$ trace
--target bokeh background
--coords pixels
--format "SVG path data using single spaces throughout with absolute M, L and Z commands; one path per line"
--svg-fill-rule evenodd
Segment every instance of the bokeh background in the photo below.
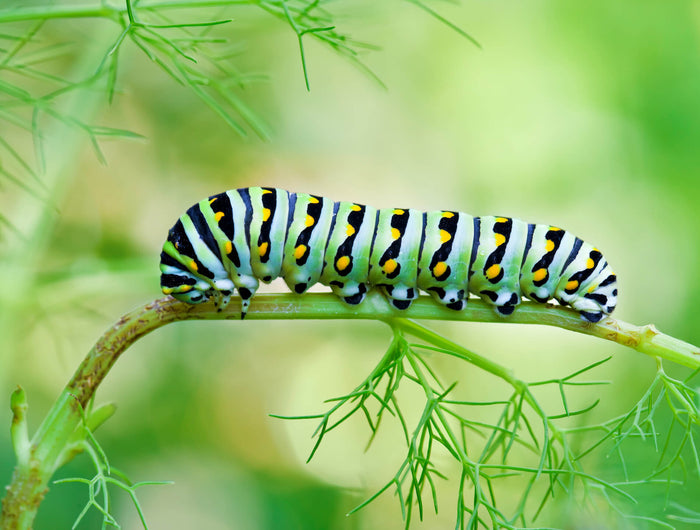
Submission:
M 30 426 L 34 430 L 91 345 L 121 314 L 159 295 L 158 257 L 166 232 L 183 210 L 205 196 L 235 187 L 269 185 L 374 205 L 459 210 L 478 215 L 501 214 L 560 225 L 600 247 L 618 272 L 621 289 L 617 317 L 638 324 L 653 323 L 664 332 L 699 345 L 700 337 L 700 3 L 689 1 L 495 2 L 429 4 L 481 42 L 482 50 L 408 2 L 337 2 L 338 25 L 355 38 L 381 47 L 360 56 L 387 88 L 311 38 L 305 40 L 311 91 L 306 91 L 295 35 L 282 23 L 251 7 L 224 12 L 235 21 L 216 30 L 241 46 L 235 63 L 245 72 L 264 72 L 270 79 L 247 87 L 240 95 L 269 126 L 269 140 L 239 136 L 185 87 L 179 86 L 132 46 L 122 48 L 116 95 L 110 106 L 104 95 L 85 90 L 74 107 L 87 121 L 134 131 L 144 138 L 101 142 L 107 164 L 100 164 L 85 136 L 47 120 L 43 135 L 48 202 L 5 179 L 0 195 L 1 213 L 13 226 L 2 225 L 0 311 L 0 427 L 0 483 L 8 483 L 14 464 L 9 438 L 9 394 L 20 383 L 30 399 Z M 314 424 L 269 418 L 268 414 L 312 414 L 324 410 L 323 400 L 349 391 L 365 376 L 388 345 L 390 332 L 377 322 L 181 322 L 148 335 L 123 355 L 98 394 L 98 402 L 115 401 L 119 412 L 96 433 L 111 462 L 134 480 L 174 480 L 174 485 L 143 488 L 139 493 L 151 528 L 262 529 L 403 529 L 397 500 L 389 493 L 350 518 L 344 515 L 391 478 L 404 453 L 396 424 L 365 453 L 369 430 L 358 420 L 329 435 L 313 462 L 306 464 Z M 430 325 L 455 341 L 509 366 L 523 379 L 557 378 L 611 354 L 614 358 L 592 375 L 612 384 L 573 396 L 584 404 L 600 396 L 603 417 L 626 411 L 640 396 L 655 373 L 654 361 L 621 347 L 556 329 L 442 322 Z M 56 66 L 72 76 L 94 69 L 92 51 L 113 41 L 115 28 L 101 21 L 48 21 L 40 38 L 73 46 Z M 69 528 L 87 499 L 84 485 L 53 485 L 40 511 L 36 529 Z M 443 375 L 478 396 L 499 395 L 472 367 L 437 360 Z M 446 484 L 438 516 L 428 512 L 420 528 L 451 528 L 454 524 L 454 484 Z M 565 500 L 544 513 L 541 524 L 570 528 L 584 527 Z M 115 495 L 115 514 L 125 529 L 140 527 L 127 495 Z M 93 476 L 89 460 L 80 456 L 57 476 Z M 648 499 L 645 512 L 662 518 L 663 496 Z M 31 139 L 16 132 L 19 150 L 31 149 Z M 698 496 L 692 487 L 679 492 L 681 503 Z M 98 527 L 94 512 L 79 528 Z

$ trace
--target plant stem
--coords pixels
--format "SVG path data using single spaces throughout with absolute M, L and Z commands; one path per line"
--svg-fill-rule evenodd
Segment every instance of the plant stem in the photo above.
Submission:
M 0 10 L 0 23 L 14 22 L 30 20 L 42 20 L 60 18 L 110 18 L 121 12 L 121 9 L 95 3 L 81 6 L 77 5 L 48 5 L 24 7 L 14 7 L 10 9 Z
M 112 6 L 102 3 L 95 2 L 81 5 L 49 5 L 22 7 L 0 10 L 0 23 L 33 20 L 41 20 L 65 18 L 107 18 L 116 19 L 128 10 L 125 4 L 123 7 Z M 146 3 L 142 3 L 138 8 L 151 10 L 196 8 L 211 7 L 223 7 L 233 5 L 248 5 L 254 3 L 250 0 L 201 0 L 179 1 L 175 0 Z
M 472 364 L 502 379 L 518 390 L 521 390 L 524 384 L 512 374 L 512 370 L 462 347 L 427 328 L 415 322 L 401 318 L 393 318 L 390 322 L 395 327 L 405 332 L 429 343 L 437 347 L 453 351 Z
M 165 297 L 145 305 L 125 315 L 101 337 L 83 361 L 33 437 L 27 458 L 26 449 L 22 458 L 25 464 L 17 466 L 3 502 L 0 517 L 0 530 L 30 529 L 51 477 L 64 460 L 64 454 L 76 429 L 81 428 L 82 412 L 93 397 L 97 388 L 121 354 L 139 338 L 168 323 L 184 320 L 231 320 L 240 318 L 240 300 L 234 299 L 224 311 L 218 311 L 212 304 L 190 305 Z M 398 312 L 379 294 L 373 291 L 360 306 L 348 306 L 331 294 L 308 294 L 301 296 L 290 294 L 256 296 L 249 309 L 247 319 L 364 319 L 383 320 L 433 344 L 464 353 L 462 348 L 415 323 L 402 318 L 453 320 L 551 325 L 607 339 L 652 356 L 659 357 L 693 368 L 700 368 L 700 348 L 660 333 L 651 326 L 638 327 L 627 323 L 610 319 L 596 325 L 583 322 L 577 313 L 565 308 L 524 302 L 508 319 L 497 316 L 489 306 L 480 300 L 471 300 L 466 310 L 457 312 L 439 306 L 427 297 L 421 297 L 407 310 Z M 518 387 L 522 384 L 509 370 L 483 357 L 467 352 L 470 361 Z

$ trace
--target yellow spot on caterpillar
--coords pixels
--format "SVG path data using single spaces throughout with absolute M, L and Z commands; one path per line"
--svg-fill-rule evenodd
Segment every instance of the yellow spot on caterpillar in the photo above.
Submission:
M 595 263 L 593 259 L 589 258 L 588 258 L 586 266 L 587 269 L 591 269 L 595 267 Z
M 185 292 L 191 291 L 193 287 L 190 285 L 183 285 L 178 288 L 178 291 L 182 293 Z
M 348 224 L 346 227 L 346 235 L 349 237 L 353 235 L 356 231 L 354 227 L 352 225 Z
M 398 228 L 392 228 L 391 230 L 392 238 L 395 240 L 399 239 L 401 237 L 401 233 Z
M 262 192 L 263 195 L 267 194 L 272 193 L 272 191 L 268 189 L 263 189 Z
M 339 271 L 343 271 L 344 270 L 349 266 L 350 262 L 350 257 L 348 256 L 341 256 L 336 262 L 336 267 Z
M 267 251 L 268 247 L 268 242 L 263 242 L 263 243 L 259 245 L 258 250 L 259 254 L 261 257 L 265 255 Z
M 210 205 L 214 203 L 217 199 L 217 197 L 215 197 L 211 199 L 210 198 L 209 203 Z
M 315 197 L 311 196 L 310 198 L 309 196 L 309 202 L 313 204 L 316 204 L 320 201 Z
M 579 286 L 579 282 L 575 280 L 568 281 L 565 287 L 565 290 L 569 291 L 573 291 L 574 290 Z
M 552 231 L 560 231 L 563 229 L 554 226 L 550 226 L 549 230 Z
M 536 281 L 541 281 L 545 279 L 547 275 L 547 269 L 543 268 L 539 268 L 541 269 L 536 270 L 533 275 L 533 280 Z
M 444 243 L 450 240 L 452 237 L 448 232 L 444 230 L 440 230 L 440 239 L 442 243 Z
M 497 217 L 496 219 L 496 223 L 505 223 L 510 219 L 502 217 Z
M 307 215 L 305 219 L 305 226 L 308 227 L 313 226 L 315 222 L 315 220 L 311 215 Z
M 550 252 L 555 249 L 555 245 L 554 241 L 550 240 L 546 240 L 545 248 L 546 252 Z
M 506 242 L 506 238 L 505 235 L 496 233 L 498 234 L 495 234 L 495 240 L 496 246 L 500 246 L 504 244 Z
M 191 260 L 189 264 L 189 268 L 194 271 L 197 271 L 198 269 L 196 262 L 193 260 Z
M 446 262 L 442 261 L 440 261 L 434 266 L 432 271 L 434 276 L 439 277 L 446 273 L 447 267 L 447 266 Z
M 445 218 L 450 218 L 454 217 L 454 213 L 449 211 L 446 211 L 442 212 L 442 217 Z
M 497 277 L 501 270 L 501 266 L 498 264 L 494 264 L 487 269 L 485 274 L 488 279 L 492 279 L 496 277 Z
M 224 212 L 216 212 L 215 215 L 215 219 L 217 223 L 224 217 Z
M 231 253 L 233 248 L 232 243 L 231 241 L 226 241 L 225 244 L 225 252 L 226 254 L 230 254 Z
M 598 284 L 593 284 L 595 285 L 591 285 L 588 290 L 588 293 L 591 293 L 595 291 L 595 290 L 598 286 Z
M 356 204 L 353 204 L 351 207 L 351 211 L 361 211 L 361 206 Z
M 397 263 L 394 259 L 390 259 L 385 262 L 383 269 L 386 274 L 390 274 L 394 272 L 396 269 L 398 264 Z
M 307 249 L 306 245 L 301 244 L 296 247 L 295 246 L 294 255 L 295 259 L 301 259 L 305 253 Z
M 271 214 L 271 210 L 267 208 L 263 208 L 262 213 L 262 218 L 263 222 L 265 222 L 269 219 Z
M 173 292 L 173 288 L 167 287 L 163 287 L 162 290 L 163 293 L 166 294 L 171 294 Z
M 402 209 L 394 209 L 393 212 L 394 215 L 404 215 L 405 213 L 406 212 Z

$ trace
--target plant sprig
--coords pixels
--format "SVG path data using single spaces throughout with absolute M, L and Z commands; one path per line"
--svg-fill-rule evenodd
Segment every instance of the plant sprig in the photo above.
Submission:
M 296 36 L 305 86 L 310 89 L 310 70 L 304 43 L 309 37 L 338 53 L 383 87 L 380 78 L 361 59 L 362 52 L 379 49 L 374 45 L 358 41 L 339 28 L 335 16 L 328 8 L 329 0 L 211 0 L 203 3 L 192 0 L 152 1 L 125 0 L 120 6 L 96 1 L 82 5 L 22 6 L 0 10 L 0 23 L 10 26 L 7 32 L 0 31 L 0 39 L 9 41 L 9 46 L 0 49 L 0 97 L 0 122 L 32 134 L 35 165 L 31 161 L 31 156 L 21 151 L 16 134 L 6 133 L 0 137 L 0 174 L 6 180 L 34 195 L 42 196 L 38 175 L 44 172 L 46 165 L 42 143 L 43 119 L 55 119 L 78 128 L 87 134 L 99 160 L 105 162 L 98 143 L 104 136 L 130 138 L 139 137 L 135 133 L 86 123 L 62 111 L 58 102 L 62 96 L 75 91 L 104 91 L 108 102 L 112 102 L 118 90 L 120 65 L 126 52 L 137 50 L 179 85 L 186 87 L 205 105 L 241 136 L 247 136 L 249 129 L 262 139 L 270 138 L 270 129 L 263 119 L 246 102 L 241 92 L 253 83 L 265 80 L 265 76 L 240 72 L 235 64 L 236 54 L 231 51 L 240 47 L 224 30 L 212 33 L 220 27 L 227 28 L 233 19 L 223 13 L 249 4 L 289 26 Z M 50 63 L 63 57 L 75 47 L 64 43 L 44 43 L 45 23 L 60 19 L 102 19 L 113 24 L 114 37 L 92 66 L 79 77 L 70 78 L 51 72 Z M 466 32 L 418 0 L 405 0 L 416 5 L 464 37 L 476 43 Z M 34 180 L 32 186 L 24 181 L 27 174 Z
M 598 399 L 580 409 L 570 410 L 566 393 L 568 387 L 602 385 L 607 381 L 581 380 L 582 376 L 609 361 L 610 357 L 594 362 L 563 377 L 527 383 L 515 378 L 503 367 L 496 369 L 492 362 L 483 363 L 480 355 L 455 345 L 450 350 L 428 341 L 433 334 L 415 324 L 396 319 L 390 321 L 394 335 L 388 350 L 369 375 L 349 394 L 328 400 L 334 405 L 322 414 L 302 416 L 273 416 L 285 419 L 320 419 L 314 434 L 315 442 L 307 461 L 313 458 L 325 436 L 360 411 L 370 429 L 369 445 L 377 434 L 383 415 L 387 411 L 400 422 L 407 451 L 396 472 L 385 485 L 348 513 L 354 513 L 393 488 L 399 501 L 406 529 L 410 527 L 415 514 L 423 520 L 426 498 L 430 498 L 436 514 L 438 510 L 438 480 L 447 477 L 432 458 L 437 446 L 451 455 L 461 469 L 457 507 L 457 529 L 526 527 L 537 519 L 548 502 L 555 498 L 558 489 L 574 497 L 579 490 L 585 507 L 595 508 L 597 499 L 604 498 L 625 518 L 639 518 L 664 526 L 668 524 L 655 518 L 635 515 L 618 507 L 621 503 L 634 504 L 636 499 L 628 490 L 639 483 L 671 485 L 678 481 L 658 478 L 673 467 L 681 465 L 683 445 L 690 445 L 697 464 L 697 450 L 694 443 L 698 427 L 676 418 L 696 418 L 695 405 L 691 404 L 698 394 L 685 383 L 667 377 L 659 361 L 659 371 L 647 394 L 628 415 L 591 426 L 567 429 L 556 421 L 586 415 L 598 405 Z M 676 445 L 671 458 L 663 459 L 670 441 L 670 431 L 655 470 L 643 479 L 631 480 L 626 471 L 624 482 L 616 482 L 602 477 L 584 467 L 582 458 L 617 434 L 612 451 L 616 451 L 635 428 L 640 435 L 656 432 L 648 414 L 670 396 L 677 400 L 669 403 L 675 419 L 685 430 L 682 442 Z M 513 387 L 513 394 L 505 401 L 463 401 L 450 398 L 458 382 L 444 386 L 421 350 L 453 356 L 502 378 Z M 397 392 L 404 382 L 422 389 L 425 397 L 423 412 L 415 424 L 409 425 L 398 403 Z M 510 513 L 501 508 L 505 503 L 498 498 L 498 480 L 517 475 L 524 481 L 521 496 Z M 534 395 L 534 389 L 546 386 L 557 387 L 564 413 L 556 414 L 545 410 Z M 575 451 L 581 431 L 602 429 L 605 433 L 587 450 Z M 494 422 L 474 420 L 469 411 L 474 408 L 502 408 Z M 410 344 L 403 334 L 417 331 L 429 344 Z M 620 435 L 621 428 L 633 414 L 637 419 Z M 521 463 L 528 453 L 537 459 L 532 465 Z M 543 480 L 546 486 L 538 502 L 535 494 Z M 655 394 L 654 407 L 643 406 Z M 378 409 L 372 413 L 367 403 L 374 403 Z
M 122 528 L 112 513 L 110 486 L 120 489 L 128 494 L 136 510 L 144 530 L 148 530 L 145 515 L 138 499 L 136 490 L 144 486 L 173 484 L 171 481 L 145 481 L 134 483 L 125 474 L 111 466 L 105 453 L 92 432 L 114 414 L 115 409 L 114 405 L 105 405 L 94 410 L 84 411 L 80 406 L 82 423 L 76 430 L 73 439 L 64 450 L 60 465 L 63 465 L 80 453 L 87 454 L 95 469 L 95 475 L 90 479 L 79 477 L 71 477 L 55 480 L 53 484 L 80 483 L 88 486 L 88 498 L 83 508 L 76 518 L 72 526 L 73 530 L 78 527 L 81 522 L 91 509 L 96 509 L 102 516 L 101 528 L 104 530 L 108 527 Z
M 589 364 L 564 377 L 527 383 L 506 367 L 450 341 L 411 320 L 403 319 L 378 292 L 370 292 L 362 305 L 350 308 L 331 294 L 281 295 L 258 295 L 249 308 L 247 319 L 369 319 L 385 321 L 394 331 L 391 344 L 368 377 L 347 394 L 331 401 L 329 412 L 304 417 L 319 420 L 316 438 L 323 438 L 357 413 L 362 414 L 370 428 L 370 444 L 389 415 L 399 420 L 407 450 L 394 476 L 359 508 L 393 487 L 399 497 L 406 527 L 424 515 L 428 502 L 437 510 L 441 480 L 450 474 L 438 466 L 435 454 L 449 453 L 458 466 L 460 476 L 456 512 L 457 528 L 474 529 L 484 527 L 517 528 L 537 522 L 545 506 L 559 493 L 595 513 L 600 497 L 616 512 L 668 527 L 668 523 L 631 510 L 636 501 L 635 488 L 663 486 L 669 490 L 685 480 L 697 480 L 698 396 L 689 379 L 676 380 L 660 368 L 651 389 L 628 414 L 592 425 L 570 426 L 571 420 L 583 422 L 598 403 L 594 400 L 579 410 L 570 408 L 567 393 L 570 388 L 598 384 L 602 381 L 582 379 L 606 360 Z M 165 296 L 126 315 L 103 335 L 83 362 L 29 442 L 26 430 L 26 410 L 22 391 L 14 393 L 12 438 L 19 463 L 3 500 L 0 529 L 30 528 L 38 505 L 55 470 L 89 444 L 98 462 L 105 462 L 89 433 L 108 416 L 109 408 L 84 414 L 98 387 L 120 355 L 137 339 L 168 323 L 189 319 L 240 320 L 241 302 L 234 298 L 223 312 L 212 304 L 189 305 Z M 663 334 L 651 326 L 638 327 L 611 318 L 595 325 L 584 323 L 574 310 L 524 302 L 507 322 L 549 324 L 618 342 L 637 351 L 699 369 L 698 348 Z M 670 435 L 659 445 L 660 459 L 652 471 L 640 477 L 624 474 L 620 480 L 594 468 L 595 455 L 607 450 L 621 455 L 634 440 L 652 444 L 661 428 L 656 424 L 665 409 L 684 433 L 677 445 Z M 488 401 L 458 399 L 456 383 L 444 384 L 431 358 L 446 354 L 508 384 L 512 389 L 508 398 Z M 474 299 L 462 313 L 439 307 L 427 297 L 420 297 L 400 315 L 419 318 L 503 322 L 486 303 Z M 409 386 L 422 393 L 426 401 L 419 419 L 410 425 L 399 404 L 398 389 Z M 105 472 L 103 481 L 82 480 L 93 488 L 87 508 L 100 506 L 109 514 L 103 488 L 115 484 Z M 510 505 L 499 496 L 501 482 L 517 477 L 522 481 L 521 496 Z M 537 398 L 538 389 L 549 386 L 560 393 L 560 400 L 545 404 Z M 678 502 L 669 495 L 666 514 L 691 520 L 693 512 L 677 509 Z M 493 411 L 486 419 L 473 418 L 476 410 Z M 311 456 L 319 450 L 318 439 Z
M 646 473 L 642 480 L 651 481 L 675 468 L 683 468 L 684 474 L 692 473 L 700 477 L 700 458 L 695 440 L 700 434 L 700 417 L 698 406 L 700 392 L 689 384 L 698 373 L 697 369 L 682 381 L 666 373 L 661 359 L 657 359 L 657 373 L 640 399 L 628 412 L 596 425 L 574 428 L 572 432 L 599 432 L 603 434 L 580 453 L 579 458 L 584 457 L 606 442 L 613 442 L 609 454 L 617 455 L 624 473 L 625 480 L 630 481 L 629 468 L 622 450 L 623 444 L 635 441 L 653 444 L 654 451 L 659 457 Z M 691 460 L 687 462 L 683 452 L 689 448 Z

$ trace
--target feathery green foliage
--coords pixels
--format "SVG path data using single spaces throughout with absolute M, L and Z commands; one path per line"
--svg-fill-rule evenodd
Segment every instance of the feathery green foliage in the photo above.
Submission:
M 289 26 L 297 38 L 305 85 L 310 90 L 310 73 L 304 45 L 306 39 L 311 38 L 335 51 L 381 85 L 380 79 L 361 60 L 361 52 L 378 49 L 373 45 L 357 41 L 337 27 L 329 0 L 217 0 L 204 2 L 183 0 L 166 2 L 127 0 L 121 5 L 95 1 L 81 5 L 17 6 L 0 10 L 0 27 L 9 26 L 8 32 L 0 34 L 0 42 L 5 41 L 10 46 L 0 48 L 0 118 L 6 132 L 0 134 L 0 173 L 8 181 L 39 197 L 43 196 L 40 176 L 46 165 L 42 136 L 47 121 L 58 120 L 82 131 L 89 139 L 99 160 L 106 163 L 98 142 L 107 138 L 139 138 L 134 132 L 84 122 L 62 111 L 59 101 L 70 91 L 103 91 L 111 104 L 119 90 L 119 75 L 125 55 L 140 52 L 177 84 L 188 88 L 205 105 L 241 136 L 247 136 L 250 130 L 263 139 L 269 138 L 269 128 L 262 117 L 245 102 L 244 91 L 254 83 L 266 80 L 265 75 L 241 72 L 235 65 L 242 43 L 234 40 L 229 29 L 233 24 L 232 14 L 247 6 L 252 6 Z M 46 44 L 43 35 L 56 20 L 88 20 L 91 24 L 104 23 L 114 38 L 92 67 L 77 77 L 70 78 L 51 65 L 69 59 L 76 46 L 66 43 Z M 474 39 L 422 2 L 409 0 L 474 43 Z M 22 134 L 31 134 L 34 146 L 34 158 L 18 146 Z
M 404 435 L 405 456 L 394 476 L 378 491 L 350 512 L 354 512 L 367 505 L 387 490 L 394 489 L 408 530 L 415 514 L 422 520 L 428 498 L 437 514 L 440 481 L 448 478 L 433 456 L 441 449 L 452 457 L 460 470 L 456 524 L 459 529 L 496 528 L 531 528 L 547 503 L 562 494 L 582 500 L 581 509 L 595 511 L 601 499 L 627 519 L 643 519 L 663 527 L 672 528 L 667 522 L 634 514 L 634 505 L 638 502 L 631 488 L 645 484 L 651 488 L 669 488 L 680 483 L 671 473 L 688 468 L 696 483 L 699 470 L 695 438 L 700 434 L 697 407 L 700 394 L 685 382 L 669 378 L 659 358 L 657 376 L 639 403 L 623 416 L 573 427 L 562 426 L 561 421 L 590 414 L 600 401 L 594 398 L 584 409 L 570 410 L 566 387 L 597 386 L 607 382 L 579 379 L 610 359 L 595 362 L 561 378 L 530 382 L 517 379 L 504 367 L 498 367 L 474 352 L 455 345 L 445 349 L 444 341 L 428 330 L 410 321 L 392 320 L 393 342 L 373 371 L 349 394 L 328 400 L 334 405 L 322 414 L 279 418 L 320 420 L 314 434 L 316 439 L 308 459 L 316 454 L 325 436 L 357 413 L 364 417 L 371 432 L 369 444 L 373 441 L 386 412 L 399 421 Z M 454 357 L 501 379 L 511 386 L 512 393 L 503 401 L 466 401 L 450 398 L 459 382 L 443 383 L 430 363 L 435 353 Z M 650 440 L 660 459 L 646 477 L 627 468 L 625 457 L 630 435 Z M 402 384 L 420 387 L 425 399 L 424 409 L 417 423 L 409 425 L 399 405 L 398 391 Z M 607 450 L 617 455 L 624 471 L 622 481 L 607 477 L 583 459 L 597 450 Z M 673 420 L 660 448 L 654 416 L 671 410 Z M 536 397 L 538 387 L 556 387 L 562 402 L 544 404 Z M 521 496 L 514 502 L 500 485 L 519 476 Z M 421 337 L 427 344 L 409 344 L 406 334 Z M 484 421 L 477 409 L 490 409 L 493 420 Z M 680 436 L 672 437 L 673 424 L 682 430 Z M 684 461 L 690 455 L 691 463 Z
M 699 434 L 697 370 L 684 379 L 671 376 L 660 358 L 690 366 L 698 360 L 685 349 L 646 350 L 657 358 L 657 374 L 640 399 L 626 413 L 606 418 L 594 389 L 604 382 L 588 379 L 607 358 L 555 379 L 526 382 L 502 367 L 409 321 L 396 319 L 369 303 L 368 315 L 345 318 L 385 318 L 394 332 L 389 347 L 370 374 L 348 394 L 332 399 L 327 412 L 297 417 L 319 421 L 309 459 L 322 450 L 321 443 L 332 432 L 341 437 L 343 424 L 357 413 L 367 421 L 370 445 L 387 422 L 397 421 L 403 434 L 403 458 L 387 483 L 352 511 L 358 510 L 389 490 L 397 494 L 406 528 L 446 501 L 441 488 L 456 477 L 443 456 L 448 455 L 457 467 L 457 494 L 454 519 L 458 528 L 536 526 L 554 500 L 566 498 L 578 509 L 594 515 L 603 505 L 626 519 L 665 528 L 700 524 L 700 513 L 675 495 L 684 484 L 697 488 L 700 463 L 696 442 Z M 235 20 L 255 10 L 293 33 L 299 50 L 300 80 L 310 89 L 315 74 L 307 53 L 310 40 L 337 52 L 381 86 L 381 80 L 363 61 L 363 54 L 377 47 L 354 39 L 342 28 L 329 0 L 189 0 L 129 0 L 113 3 L 18 5 L 0 10 L 0 181 L 35 198 L 43 214 L 54 209 L 54 182 L 46 178 L 48 128 L 58 123 L 88 138 L 99 161 L 107 161 L 100 146 L 105 140 L 141 138 L 136 132 L 95 123 L 94 114 L 78 115 L 65 102 L 70 98 L 99 97 L 101 102 L 116 104 L 122 95 L 129 61 L 141 58 L 191 93 L 238 134 L 269 138 L 271 129 L 247 101 L 252 88 L 267 77 L 240 69 L 241 43 L 234 36 Z M 14 417 L 11 432 L 17 463 L 16 475 L 2 508 L 31 512 L 22 501 L 40 499 L 55 470 L 83 451 L 96 468 L 94 478 L 68 478 L 56 482 L 79 482 L 88 486 L 87 504 L 76 516 L 75 527 L 92 508 L 102 513 L 102 527 L 118 526 L 109 488 L 126 491 L 146 528 L 145 516 L 136 496 L 136 489 L 155 482 L 132 483 L 112 467 L 92 432 L 114 412 L 111 406 L 89 409 L 93 395 L 84 401 L 87 383 L 93 393 L 105 373 L 96 361 L 85 370 L 79 386 L 72 381 L 31 441 L 26 420 L 27 403 L 21 388 L 10 400 Z M 462 400 L 457 395 L 462 383 L 446 379 L 432 361 L 448 356 L 502 382 L 508 390 L 500 400 Z M 58 22 L 97 25 L 106 38 L 94 57 L 79 55 L 93 43 L 77 31 L 74 42 L 53 38 Z M 335 304 L 311 297 L 312 316 L 292 312 L 287 318 L 332 318 L 340 312 Z M 13 259 L 18 301 L 24 299 L 23 285 L 34 284 L 36 271 Z M 477 45 L 473 38 L 424 1 L 405 0 Z M 402 391 L 420 392 L 424 404 L 416 422 L 400 405 Z M 148 332 L 134 325 L 130 335 L 104 341 L 97 350 L 103 362 L 117 345 Z M 35 232 L 17 234 L 32 243 L 32 252 L 42 255 L 33 243 L 52 230 L 36 215 Z M 573 387 L 592 387 L 588 404 L 580 408 L 570 406 Z M 192 309 L 176 303 L 174 320 L 223 317 L 219 315 L 202 316 Z M 2 515 L 1 528 L 30 528 L 34 512 L 18 522 Z M 665 519 L 645 513 L 650 496 L 665 508 Z M 298 302 L 281 296 L 279 307 L 262 318 L 279 318 L 280 313 Z M 416 318 L 448 318 L 436 308 L 430 307 Z M 521 496 L 511 500 L 506 485 L 519 480 Z M 530 315 L 544 322 L 550 317 L 549 308 L 536 308 Z M 7 314 L 0 316 L 0 334 L 15 327 Z M 554 389 L 560 400 L 543 402 L 539 392 Z M 0 212 L 0 225 L 14 230 L 13 220 Z M 635 461 L 639 446 L 656 458 Z M 48 281 L 41 288 L 46 299 L 55 285 Z M 650 327 L 634 340 L 659 335 Z M 619 343 L 638 346 L 620 331 Z M 23 481 L 39 470 L 42 482 Z M 576 329 L 577 324 L 557 322 L 561 328 Z M 618 331 L 606 329 L 597 335 L 608 337 Z M 18 491 L 29 491 L 34 497 L 15 495 Z
M 74 436 L 74 440 L 68 444 L 64 450 L 64 457 L 61 466 L 78 454 L 83 453 L 87 454 L 95 469 L 95 476 L 90 479 L 79 477 L 72 477 L 56 480 L 53 484 L 79 483 L 88 485 L 88 499 L 84 507 L 77 517 L 72 527 L 74 529 L 78 527 L 91 508 L 102 514 L 102 530 L 109 527 L 122 528 L 111 512 L 110 491 L 111 486 L 126 492 L 132 501 L 144 529 L 148 530 L 148 526 L 136 492 L 138 488 L 149 485 L 158 485 L 171 484 L 171 481 L 147 481 L 132 483 L 125 474 L 110 466 L 107 456 L 95 437 L 93 431 L 102 423 L 112 416 L 115 410 L 114 405 L 104 405 L 94 410 L 83 411 L 81 406 L 81 423 Z

